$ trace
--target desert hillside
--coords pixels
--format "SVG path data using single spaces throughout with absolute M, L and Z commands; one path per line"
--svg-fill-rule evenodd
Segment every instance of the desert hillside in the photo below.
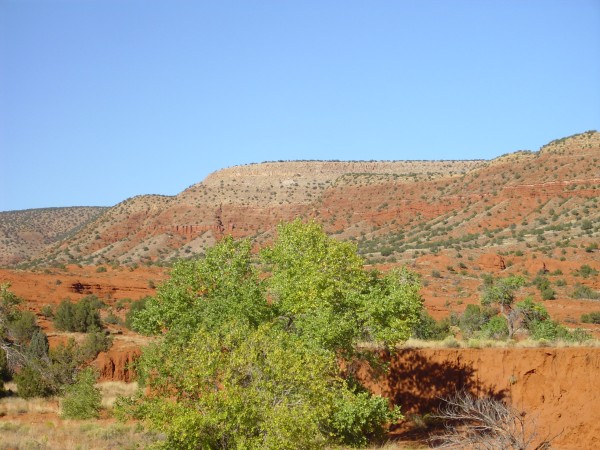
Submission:
M 16 264 L 25 261 L 38 254 L 50 244 L 66 238 L 75 233 L 85 224 L 101 215 L 107 208 L 101 207 L 66 207 L 62 208 L 47 208 L 0 212 L 0 266 Z
M 442 251 L 499 253 L 520 252 L 534 247 L 547 254 L 557 247 L 587 245 L 597 240 L 599 211 L 597 203 L 600 186 L 600 132 L 588 132 L 551 142 L 536 152 L 521 151 L 504 155 L 491 161 L 422 161 L 368 162 L 310 161 L 274 162 L 232 167 L 218 171 L 175 196 L 140 196 L 129 199 L 109 209 L 74 235 L 48 248 L 34 260 L 34 264 L 78 263 L 97 264 L 116 261 L 122 264 L 165 262 L 200 254 L 222 236 L 249 237 L 260 243 L 270 239 L 277 223 L 300 216 L 314 219 L 324 224 L 327 232 L 343 239 L 355 240 L 369 262 L 383 264 L 411 261 L 417 255 Z

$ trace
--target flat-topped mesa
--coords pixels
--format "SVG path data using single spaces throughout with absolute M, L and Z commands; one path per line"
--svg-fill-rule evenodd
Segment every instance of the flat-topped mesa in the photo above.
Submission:
M 356 173 L 390 174 L 405 175 L 416 173 L 441 173 L 449 175 L 466 172 L 485 164 L 483 160 L 471 160 L 463 161 L 444 160 L 440 161 L 304 161 L 272 162 L 235 166 L 217 171 L 207 176 L 203 183 L 208 186 L 220 183 L 223 180 L 242 178 L 252 178 L 254 182 L 261 178 L 267 181 L 294 180 L 301 178 L 309 178 L 316 181 L 332 181 L 345 174 Z

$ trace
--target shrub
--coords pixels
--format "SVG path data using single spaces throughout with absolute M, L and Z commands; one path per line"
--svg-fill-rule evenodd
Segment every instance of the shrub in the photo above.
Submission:
M 586 323 L 600 324 L 600 311 L 596 312 L 592 312 L 587 314 L 583 314 L 581 317 L 581 322 Z
M 61 417 L 69 419 L 90 419 L 99 417 L 99 413 L 101 405 L 101 393 L 99 389 L 95 387 L 95 382 L 96 378 L 92 369 L 88 368 L 79 373 L 75 383 L 67 388 L 62 403 Z
M 589 299 L 593 300 L 600 299 L 600 293 L 587 286 L 578 283 L 575 288 L 571 296 L 576 299 Z
M 44 397 L 52 394 L 52 390 L 45 379 L 42 376 L 39 370 L 37 370 L 30 366 L 24 366 L 14 377 L 17 387 L 18 395 L 21 397 L 26 399 L 36 397 Z
M 41 313 L 46 319 L 51 318 L 54 316 L 54 312 L 52 306 L 50 305 L 46 305 L 41 309 Z
M 100 330 L 102 327 L 99 311 L 99 307 L 103 304 L 94 296 L 86 296 L 80 300 L 76 305 L 67 300 L 61 302 L 56 311 L 54 319 L 55 327 L 60 330 L 76 332 L 87 332 Z
M 66 331 L 72 331 L 73 327 L 75 311 L 75 305 L 69 300 L 63 300 L 59 305 L 56 310 L 54 317 L 54 324 L 56 329 Z
M 438 322 L 424 310 L 422 310 L 419 323 L 413 328 L 413 337 L 417 339 L 428 340 L 444 340 L 450 333 L 450 322 L 447 320 L 443 320 Z
M 88 334 L 79 349 L 79 354 L 84 361 L 89 361 L 95 359 L 98 354 L 103 351 L 107 351 L 111 347 L 112 343 L 111 338 L 104 333 L 105 332 L 97 331 Z
M 576 276 L 580 276 L 584 278 L 588 278 L 588 277 L 597 275 L 599 272 L 591 267 L 591 266 L 584 264 L 574 273 Z
M 110 311 L 108 315 L 104 318 L 104 322 L 108 324 L 118 324 L 120 321 L 118 317 L 111 311 Z
M 9 329 L 13 339 L 20 343 L 28 343 L 31 339 L 34 333 L 38 327 L 36 323 L 36 319 L 35 315 L 31 312 L 27 311 L 22 311 L 17 318 L 9 323 Z
M 481 331 L 481 335 L 491 339 L 502 340 L 508 338 L 508 328 L 507 321 L 504 317 L 500 316 L 493 316 L 487 323 L 482 326 Z
M 50 350 L 49 354 L 50 360 L 50 364 L 47 370 L 49 379 L 52 380 L 52 389 L 57 392 L 63 386 L 73 384 L 77 373 L 77 368 L 82 362 L 80 353 L 81 353 L 74 340 L 71 337 L 66 344 L 61 344 Z
M 554 300 L 556 297 L 556 292 L 550 287 L 548 287 L 541 290 L 541 296 L 543 300 Z
M 466 309 L 458 319 L 458 325 L 464 338 L 469 338 L 482 329 L 482 327 L 498 312 L 494 309 L 489 307 L 481 307 L 478 305 L 467 305 Z
M 586 331 L 579 328 L 571 331 L 557 322 L 552 320 L 546 320 L 544 321 L 536 321 L 532 323 L 531 330 L 531 335 L 534 339 L 552 341 L 559 339 L 569 342 L 582 342 L 591 339 L 591 334 Z
M 459 391 L 452 397 L 445 399 L 435 417 L 445 423 L 445 432 L 434 436 L 431 440 L 436 448 L 466 448 L 489 449 L 530 449 L 539 434 L 534 420 L 529 419 L 530 415 L 516 409 L 503 401 L 489 397 L 485 398 L 477 398 L 465 391 Z M 540 449 L 550 448 L 551 440 L 547 438 L 535 448 Z
M 34 332 L 30 342 L 28 352 L 34 357 L 38 359 L 42 359 L 48 357 L 49 345 L 47 335 L 38 327 Z
M 150 297 L 145 297 L 131 303 L 129 310 L 125 317 L 125 326 L 131 330 L 138 331 L 133 327 L 133 323 L 135 315 L 142 311 L 146 308 L 146 303 Z
M 9 371 L 7 355 L 4 349 L 0 347 L 0 380 L 4 380 L 8 379 L 9 373 Z

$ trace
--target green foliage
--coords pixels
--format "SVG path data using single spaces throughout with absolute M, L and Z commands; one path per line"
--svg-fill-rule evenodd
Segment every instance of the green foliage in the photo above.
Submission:
M 61 417 L 68 419 L 90 419 L 99 417 L 99 413 L 101 405 L 101 393 L 99 389 L 95 387 L 95 382 L 96 378 L 92 369 L 88 368 L 79 373 L 75 383 L 67 388 L 62 403 Z
M 144 419 L 167 436 L 166 448 L 320 449 L 328 445 L 361 445 L 384 431 L 387 423 L 399 418 L 399 411 L 388 407 L 387 400 L 374 396 L 342 377 L 340 358 L 355 359 L 362 357 L 357 344 L 367 341 L 392 346 L 408 337 L 419 322 L 422 309 L 418 277 L 405 269 L 384 275 L 365 271 L 353 245 L 328 238 L 317 224 L 297 221 L 279 226 L 277 238 L 271 247 L 261 251 L 259 264 L 253 259 L 249 242 L 226 238 L 207 251 L 205 259 L 175 263 L 170 277 L 133 317 L 133 328 L 163 337 L 144 350 L 138 364 L 140 381 L 152 395 L 120 400 L 117 410 L 121 416 Z
M 505 317 L 508 328 L 508 337 L 511 339 L 514 333 L 518 316 L 513 310 L 513 304 L 516 298 L 517 290 L 526 284 L 525 278 L 521 276 L 512 276 L 496 280 L 492 280 L 490 284 L 486 283 L 484 289 L 481 300 L 482 305 L 487 306 L 495 304 L 499 305 L 501 314 Z
M 71 338 L 65 344 L 61 344 L 50 350 L 49 354 L 50 362 L 48 366 L 45 370 L 47 377 L 50 381 L 53 392 L 57 392 L 61 390 L 63 386 L 74 384 L 76 375 L 78 371 L 78 366 L 82 364 L 81 353 L 73 338 Z
M 14 340 L 19 343 L 28 343 L 31 339 L 37 327 L 35 314 L 29 311 L 22 311 L 12 320 L 8 324 L 9 333 Z
M 263 260 L 271 266 L 271 275 L 267 280 L 268 295 L 273 299 L 273 308 L 278 319 L 285 328 L 328 349 L 350 354 L 358 341 L 370 341 L 383 343 L 390 346 L 407 339 L 418 322 L 422 304 L 419 294 L 420 284 L 417 276 L 405 269 L 390 272 L 384 276 L 376 272 L 366 272 L 363 267 L 363 261 L 356 253 L 355 245 L 348 242 L 339 242 L 326 236 L 318 224 L 312 223 L 305 224 L 298 220 L 278 227 L 278 237 L 273 246 L 262 251 Z
M 531 336 L 535 339 L 539 340 L 543 339 L 548 341 L 563 340 L 569 342 L 583 342 L 592 338 L 591 334 L 581 329 L 577 329 L 570 331 L 565 327 L 557 322 L 552 320 L 545 320 L 543 321 L 534 321 L 531 325 Z
M 52 394 L 52 390 L 47 381 L 37 369 L 31 366 L 27 365 L 20 370 L 14 377 L 17 387 L 18 395 L 21 397 L 26 399 L 36 397 L 44 397 Z
M 420 319 L 416 326 L 413 329 L 413 337 L 417 339 L 428 340 L 442 340 L 450 335 L 450 322 L 447 320 L 443 320 L 438 322 L 428 314 L 426 310 L 423 310 L 420 315 Z
M 355 447 L 364 446 L 370 441 L 383 438 L 386 430 L 384 424 L 403 418 L 398 407 L 390 411 L 387 400 L 381 397 L 372 396 L 369 392 L 360 389 L 356 392 L 344 388 L 334 402 L 332 416 L 330 420 L 330 426 L 333 434 L 339 443 Z
M 584 278 L 588 278 L 592 276 L 598 275 L 599 272 L 591 267 L 590 265 L 584 264 L 577 270 L 573 273 L 577 276 L 580 276 Z
M 112 344 L 111 338 L 106 333 L 99 331 L 93 332 L 86 335 L 85 339 L 79 349 L 80 358 L 84 361 L 89 361 L 94 359 L 100 352 L 108 350 Z
M 600 299 L 600 293 L 594 290 L 588 286 L 577 283 L 571 296 L 576 299 L 588 299 L 595 300 Z
M 101 302 L 94 296 L 86 296 L 80 300 L 77 304 L 73 304 L 70 300 L 65 300 L 60 303 L 55 313 L 54 320 L 55 327 L 59 330 L 78 332 L 88 332 L 100 330 L 103 326 L 100 318 L 99 309 Z
M 499 316 L 494 316 L 486 323 L 481 327 L 481 331 L 480 336 L 488 338 L 498 340 L 502 340 L 508 338 L 508 326 L 506 318 Z
M 0 380 L 5 380 L 7 379 L 9 375 L 9 371 L 8 362 L 6 351 L 2 348 L 0 346 Z
M 57 330 L 70 330 L 73 326 L 75 311 L 75 305 L 69 300 L 63 300 L 59 305 L 56 310 L 54 316 L 54 325 Z
M 11 323 L 19 319 L 21 313 L 16 307 L 22 300 L 10 290 L 10 283 L 0 283 L 0 343 L 8 341 L 10 332 L 9 327 Z
M 38 327 L 34 332 L 31 338 L 29 345 L 28 351 L 30 355 L 40 360 L 48 357 L 49 347 L 48 339 L 46 333 Z
M 600 311 L 596 312 L 592 312 L 587 314 L 583 314 L 581 317 L 581 322 L 586 323 L 600 324 Z
M 490 285 L 486 285 L 482 298 L 482 305 L 498 304 L 502 307 L 511 307 L 515 299 L 517 289 L 518 289 L 526 284 L 526 280 L 521 276 L 509 276 L 509 277 L 497 280 L 496 280 Z
M 556 293 L 552 288 L 549 280 L 545 277 L 539 274 L 531 283 L 536 286 L 540 291 L 543 300 L 551 300 L 555 299 Z
M 491 318 L 497 314 L 497 311 L 492 308 L 485 306 L 483 308 L 478 305 L 467 305 L 466 309 L 460 316 L 458 320 L 458 325 L 464 338 L 470 338 L 480 331 L 485 324 L 490 321 Z
M 524 328 L 531 331 L 532 325 L 533 323 L 550 320 L 549 314 L 544 306 L 538 303 L 533 302 L 532 297 L 528 297 L 524 300 L 516 304 L 516 308 L 522 317 L 522 321 Z
M 204 259 L 196 261 L 181 261 L 175 264 L 171 272 L 171 278 L 160 287 L 156 296 L 148 299 L 145 308 L 133 318 L 133 328 L 145 334 L 157 334 L 167 329 L 170 334 L 184 340 L 189 337 L 198 329 L 217 330 L 226 323 L 234 319 L 243 321 L 256 326 L 269 318 L 271 313 L 264 295 L 264 289 L 252 264 L 250 241 L 234 241 L 231 237 L 227 237 L 216 246 L 208 250 Z
M 146 308 L 146 303 L 150 297 L 148 296 L 141 299 L 135 301 L 130 304 L 130 307 L 125 317 L 125 326 L 130 329 L 136 331 L 142 331 L 134 328 L 134 318 L 138 313 Z
M 54 316 L 54 312 L 52 306 L 50 305 L 44 305 L 41 310 L 41 314 L 46 318 L 51 318 Z

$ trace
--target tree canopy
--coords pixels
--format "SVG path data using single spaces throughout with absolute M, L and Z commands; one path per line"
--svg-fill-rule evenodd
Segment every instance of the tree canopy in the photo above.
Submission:
M 250 242 L 224 238 L 200 260 L 178 262 L 173 269 L 170 279 L 159 288 L 156 297 L 148 300 L 144 309 L 134 317 L 134 328 L 161 338 L 144 351 L 139 363 L 140 379 L 148 389 L 135 397 L 121 401 L 119 412 L 143 419 L 167 435 L 166 446 L 180 448 L 318 448 L 337 443 L 362 445 L 385 430 L 386 424 L 399 418 L 399 409 L 389 407 L 387 400 L 369 393 L 339 365 L 342 359 L 361 358 L 356 344 L 367 342 L 393 347 L 410 336 L 412 328 L 418 323 L 422 307 L 418 277 L 406 269 L 386 274 L 365 270 L 354 245 L 328 237 L 318 224 L 296 221 L 279 226 L 274 244 L 253 255 Z

